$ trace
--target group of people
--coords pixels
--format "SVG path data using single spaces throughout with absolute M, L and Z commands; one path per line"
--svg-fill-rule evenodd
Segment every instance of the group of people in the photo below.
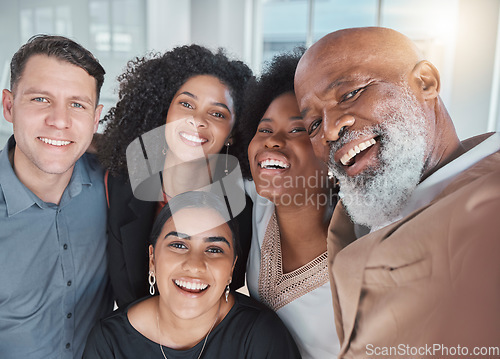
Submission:
M 70 39 L 58 36 L 37 35 L 20 48 L 12 58 L 10 90 L 2 90 L 3 117 L 13 124 L 14 133 L 0 153 L 0 354 L 1 358 L 320 358 L 500 356 L 500 260 L 500 222 L 500 135 L 492 132 L 460 142 L 439 93 L 440 74 L 407 37 L 389 28 L 349 28 L 328 34 L 309 48 L 277 55 L 256 79 L 246 64 L 198 45 L 181 46 L 161 54 L 149 54 L 129 62 L 119 81 L 118 102 L 101 120 L 106 126 L 102 135 L 95 135 L 101 116 L 99 97 L 105 71 L 91 53 Z M 235 291 L 247 283 L 250 297 Z M 95 153 L 87 150 L 94 137 Z

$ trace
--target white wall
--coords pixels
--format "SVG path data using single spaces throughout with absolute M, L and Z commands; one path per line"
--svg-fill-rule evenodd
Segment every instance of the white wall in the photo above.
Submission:
M 478 1 L 460 0 L 458 31 L 456 46 L 454 71 L 453 76 L 453 87 L 451 93 L 451 100 L 446 104 L 448 108 L 460 138 L 465 138 L 487 131 L 491 96 L 490 96 L 493 83 L 494 62 L 499 20 L 500 2 L 496 0 L 484 0 Z

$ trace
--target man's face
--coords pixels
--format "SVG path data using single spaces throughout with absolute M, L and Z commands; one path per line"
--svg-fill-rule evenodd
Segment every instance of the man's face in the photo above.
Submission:
M 21 77 L 12 93 L 4 89 L 2 99 L 4 115 L 7 120 L 13 124 L 14 136 L 16 140 L 14 163 L 16 173 L 20 172 L 34 174 L 53 174 L 60 175 L 72 170 L 75 163 L 87 149 L 97 128 L 102 109 L 102 105 L 97 106 L 96 80 L 80 67 L 45 55 L 34 55 L 27 62 Z
M 322 145 L 329 147 L 330 157 L 329 165 L 333 173 L 339 180 L 344 205 L 355 222 L 373 227 L 381 225 L 397 216 L 421 178 L 427 150 L 426 134 L 430 125 L 420 104 L 402 78 L 397 75 L 388 64 L 375 57 L 370 58 L 369 54 L 355 54 L 352 61 L 346 61 L 348 51 L 340 46 L 336 50 L 326 48 L 314 51 L 313 56 L 306 56 L 299 65 L 296 76 L 295 84 L 298 103 L 306 123 L 322 123 L 317 130 L 323 138 Z M 343 57 L 337 57 L 344 50 Z

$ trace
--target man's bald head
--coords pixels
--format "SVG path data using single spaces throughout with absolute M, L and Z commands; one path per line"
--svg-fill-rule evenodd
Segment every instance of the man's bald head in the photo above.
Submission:
M 424 58 L 414 43 L 408 38 L 402 34 L 392 29 L 377 27 L 366 27 L 364 28 L 353 28 L 340 30 L 326 35 L 313 45 L 304 55 L 303 60 L 307 60 L 311 58 L 317 59 L 326 56 L 332 61 L 346 61 L 358 63 L 366 63 L 374 61 L 380 61 L 383 63 L 389 63 L 397 69 L 401 70 L 413 66 Z
M 411 40 L 402 34 L 392 29 L 376 27 L 343 29 L 326 35 L 308 49 L 298 64 L 296 75 L 296 85 L 300 85 L 304 81 L 311 76 L 311 72 L 321 73 L 325 70 L 329 72 L 337 67 L 342 67 L 348 64 L 351 69 L 361 66 L 369 65 L 374 70 L 379 69 L 392 80 L 401 81 L 423 58 L 422 54 Z

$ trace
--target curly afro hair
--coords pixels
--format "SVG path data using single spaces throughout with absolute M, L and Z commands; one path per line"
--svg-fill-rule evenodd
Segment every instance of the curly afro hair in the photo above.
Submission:
M 229 153 L 235 156 L 241 161 L 245 152 L 241 145 L 238 120 L 242 113 L 245 89 L 248 82 L 253 76 L 251 71 L 247 65 L 240 61 L 230 60 L 221 48 L 215 53 L 199 45 L 188 45 L 175 48 L 163 54 L 151 54 L 129 61 L 125 72 L 118 77 L 119 84 L 119 98 L 117 103 L 100 122 L 106 124 L 103 135 L 97 143 L 98 155 L 103 166 L 114 176 L 127 174 L 126 148 L 136 138 L 149 131 L 165 124 L 166 116 L 171 102 L 178 89 L 190 78 L 197 75 L 211 75 L 216 77 L 229 88 L 234 104 L 236 124 L 233 129 L 233 143 Z
M 289 92 L 294 92 L 294 77 L 296 68 L 299 61 L 305 51 L 304 47 L 298 47 L 291 52 L 283 53 L 275 56 L 270 63 L 266 65 L 263 72 L 258 81 L 252 81 L 249 85 L 246 94 L 246 99 L 244 107 L 244 114 L 240 124 L 242 136 L 241 141 L 244 151 L 244 155 L 242 160 L 240 160 L 243 176 L 248 179 L 251 179 L 251 175 L 248 157 L 248 146 L 255 134 L 260 121 L 271 103 L 274 99 L 283 94 Z

